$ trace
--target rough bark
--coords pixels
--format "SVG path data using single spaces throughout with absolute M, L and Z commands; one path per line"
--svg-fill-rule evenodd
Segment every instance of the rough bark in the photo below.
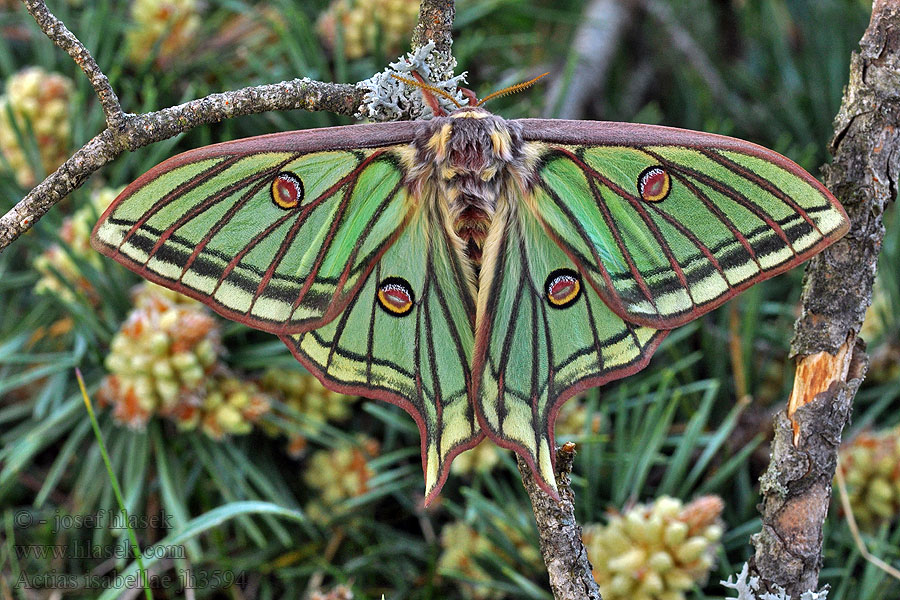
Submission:
M 556 459 L 556 481 L 560 499 L 558 503 L 538 486 L 530 468 L 524 460 L 517 455 L 518 467 L 526 490 L 531 501 L 539 532 L 541 553 L 548 571 L 550 584 L 555 600 L 601 600 L 600 592 L 592 574 L 592 568 L 582 541 L 582 530 L 575 518 L 574 494 L 572 490 L 569 475 L 575 455 L 575 444 L 567 443 L 558 449 Z
M 91 140 L 0 218 L 0 251 L 13 242 L 57 203 L 84 183 L 93 173 L 125 152 L 171 137 L 200 125 L 213 123 L 237 116 L 287 109 L 323 110 L 339 114 L 354 115 L 363 100 L 364 91 L 352 84 L 334 84 L 302 79 L 254 87 L 211 95 L 173 107 L 141 115 L 127 115 L 119 126 L 107 128 Z
M 875 0 L 871 22 L 860 43 L 861 51 L 851 57 L 850 79 L 835 124 L 835 135 L 832 142 L 833 163 L 825 170 L 825 183 L 845 207 L 852 224 L 849 234 L 809 262 L 805 278 L 802 313 L 795 326 L 792 354 L 798 357 L 795 380 L 788 411 L 776 419 L 771 464 L 761 480 L 763 529 L 751 538 L 756 550 L 750 566 L 770 592 L 782 587 L 795 599 L 804 591 L 816 589 L 822 558 L 822 528 L 829 506 L 841 432 L 849 417 L 852 400 L 865 373 L 868 359 L 858 335 L 866 309 L 870 303 L 878 255 L 884 235 L 882 214 L 888 202 L 895 197 L 900 153 L 900 4 L 891 0 Z
M 435 49 L 440 55 L 450 56 L 453 42 L 452 33 L 452 27 L 455 16 L 455 0 L 422 0 L 420 5 L 418 21 L 411 38 L 411 46 L 413 50 L 417 49 L 425 45 L 430 40 L 435 42 Z
M 43 0 L 23 0 L 24 4 L 41 29 L 57 46 L 66 51 L 87 76 L 97 95 L 106 116 L 107 125 L 114 128 L 120 126 L 125 119 L 125 115 L 107 77 L 101 70 L 91 54 L 75 35 L 70 32 L 63 23 L 49 11 Z

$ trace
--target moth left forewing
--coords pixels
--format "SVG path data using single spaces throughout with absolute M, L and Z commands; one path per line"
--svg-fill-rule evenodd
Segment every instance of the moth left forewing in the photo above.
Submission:
M 404 125 L 395 130 L 372 125 L 278 134 L 219 144 L 184 153 L 157 166 L 126 188 L 98 221 L 91 238 L 95 248 L 152 281 L 198 299 L 226 317 L 277 334 L 316 327 L 334 317 L 363 282 L 377 259 L 398 236 L 408 218 L 410 206 L 399 161 L 403 146 L 393 145 L 395 141 L 411 137 L 414 130 Z
M 797 265 L 844 235 L 850 224 L 840 205 L 820 183 L 787 158 L 748 142 L 710 134 L 637 124 L 522 119 L 523 137 L 531 140 L 540 157 L 535 170 L 534 207 L 545 229 L 580 266 L 586 278 L 618 316 L 652 327 L 673 328 L 711 310 L 746 287 Z

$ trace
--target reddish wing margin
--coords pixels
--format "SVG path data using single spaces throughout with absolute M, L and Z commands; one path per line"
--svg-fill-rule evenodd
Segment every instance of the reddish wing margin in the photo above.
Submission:
M 668 329 L 680 326 L 711 310 L 749 286 L 796 266 L 843 236 L 849 228 L 849 220 L 838 202 L 823 185 L 786 157 L 748 142 L 723 136 L 650 125 L 603 122 L 520 119 L 524 138 L 540 145 L 536 208 L 543 227 L 556 239 L 610 308 L 623 319 L 650 327 Z M 653 175 L 654 190 L 642 187 Z
M 334 318 L 346 305 L 381 256 L 402 231 L 408 219 L 409 205 L 397 149 L 415 136 L 416 123 L 392 123 L 339 127 L 273 134 L 213 145 L 184 153 L 158 165 L 127 187 L 104 213 L 93 230 L 93 247 L 148 279 L 202 301 L 227 318 L 279 335 L 312 329 Z M 294 203 L 275 201 L 273 184 L 280 176 L 294 187 Z

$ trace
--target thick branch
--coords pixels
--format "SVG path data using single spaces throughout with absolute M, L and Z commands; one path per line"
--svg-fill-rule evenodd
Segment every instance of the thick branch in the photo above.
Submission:
M 446 57 L 451 57 L 453 39 L 452 34 L 452 28 L 455 15 L 455 4 L 453 0 L 422 0 L 419 11 L 418 21 L 412 34 L 411 45 L 413 51 L 425 46 L 430 40 L 435 42 L 435 51 Z
M 825 182 L 845 208 L 853 224 L 847 236 L 810 261 L 805 278 L 802 314 L 797 323 L 791 352 L 799 357 L 789 413 L 776 421 L 771 465 L 761 480 L 763 529 L 752 540 L 756 549 L 752 567 L 771 592 L 777 584 L 797 599 L 803 591 L 815 589 L 821 562 L 822 527 L 829 505 L 841 432 L 848 419 L 852 400 L 865 372 L 867 358 L 858 335 L 866 309 L 870 303 L 878 255 L 884 235 L 882 212 L 895 195 L 900 149 L 900 5 L 890 0 L 875 0 L 870 24 L 860 44 L 862 51 L 851 58 L 850 78 L 836 122 L 832 147 L 834 161 L 825 171 Z
M 171 137 L 200 125 L 215 123 L 233 117 L 279 110 L 303 109 L 309 111 L 325 111 L 354 117 L 362 103 L 364 92 L 354 84 L 338 84 L 315 81 L 304 78 L 285 82 L 244 88 L 232 91 L 214 94 L 179 105 L 154 112 L 129 118 L 127 127 L 119 139 L 126 144 L 126 149 L 130 150 Z
M 575 455 L 575 444 L 568 443 L 559 448 L 556 459 L 556 478 L 560 501 L 556 501 L 538 486 L 527 463 L 517 455 L 518 466 L 526 491 L 530 497 L 539 532 L 541 552 L 548 571 L 550 584 L 555 600 L 601 600 L 600 592 L 592 574 L 592 568 L 582 541 L 582 530 L 575 520 L 574 494 L 572 490 L 569 475 Z
M 125 152 L 171 137 L 200 125 L 218 122 L 230 117 L 289 109 L 322 110 L 351 116 L 355 114 L 363 100 L 364 91 L 351 84 L 334 84 L 302 79 L 297 79 L 289 82 L 252 87 L 212 95 L 148 114 L 126 116 L 122 126 L 116 129 L 108 128 L 94 138 L 28 194 L 0 219 L 0 250 L 5 248 L 29 228 L 53 206 L 86 181 L 90 175 Z
M 88 78 L 98 97 L 105 114 L 107 125 L 112 128 L 120 127 L 126 118 L 117 97 L 110 84 L 107 77 L 100 69 L 92 55 L 76 36 L 69 31 L 63 23 L 49 11 L 43 0 L 22 0 L 27 9 L 44 33 L 59 47 L 68 53 L 83 71 Z

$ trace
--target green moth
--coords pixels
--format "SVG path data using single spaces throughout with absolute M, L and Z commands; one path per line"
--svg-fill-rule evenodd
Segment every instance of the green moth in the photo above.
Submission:
M 419 427 L 427 502 L 441 490 L 453 457 L 487 437 L 523 456 L 546 491 L 555 495 L 553 425 L 561 404 L 575 393 L 642 370 L 668 331 L 708 312 L 748 286 L 797 265 L 842 236 L 850 226 L 843 208 L 819 182 L 785 157 L 745 141 L 710 134 L 639 124 L 539 119 L 506 120 L 472 104 L 427 121 L 356 125 L 267 135 L 199 148 L 165 161 L 128 186 L 96 223 L 93 246 L 146 278 L 197 299 L 228 318 L 278 335 L 302 364 L 332 390 L 394 402 L 411 414 Z

